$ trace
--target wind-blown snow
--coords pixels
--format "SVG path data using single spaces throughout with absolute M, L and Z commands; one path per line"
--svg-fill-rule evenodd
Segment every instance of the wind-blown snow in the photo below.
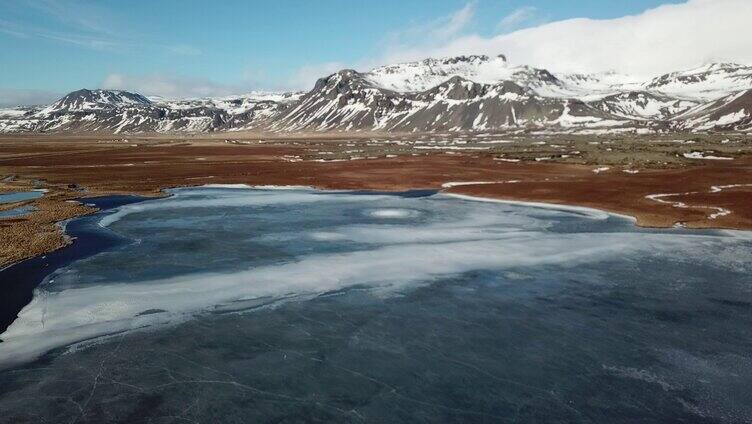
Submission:
M 712 155 L 707 155 L 702 152 L 693 151 L 695 152 L 683 153 L 683 157 L 691 159 L 695 159 L 716 160 L 733 160 L 733 157 L 723 157 Z
M 417 62 L 410 62 L 384 66 L 376 68 L 365 74 L 365 78 L 380 87 L 400 92 L 413 92 L 424 91 L 440 84 L 454 76 L 458 76 L 472 81 L 484 83 L 494 83 L 510 78 L 514 72 L 513 68 L 508 67 L 504 57 L 470 56 L 465 60 L 457 60 L 453 58 L 435 59 L 428 59 Z
M 570 208 L 547 205 L 548 209 L 533 209 L 507 206 L 502 202 L 479 202 L 467 197 L 442 195 L 414 199 L 389 196 L 290 190 L 271 190 L 204 188 L 176 191 L 174 197 L 124 206 L 114 214 L 105 216 L 103 225 L 113 225 L 112 215 L 123 221 L 115 228 L 126 236 L 144 226 L 158 224 L 162 228 L 178 228 L 189 224 L 193 214 L 209 208 L 250 214 L 281 213 L 306 214 L 326 206 L 337 211 L 356 213 L 355 221 L 336 220 L 326 227 L 294 228 L 279 226 L 262 233 L 246 232 L 241 226 L 233 230 L 238 236 L 234 242 L 262 243 L 266 240 L 310 240 L 317 243 L 339 243 L 339 250 L 305 251 L 285 261 L 222 272 L 201 273 L 132 281 L 78 281 L 75 273 L 62 270 L 37 289 L 33 298 L 3 335 L 0 347 L 0 364 L 7 365 L 35 357 L 50 349 L 110 334 L 181 322 L 195 315 L 208 312 L 241 310 L 264 301 L 304 298 L 355 285 L 368 288 L 385 296 L 425 284 L 442 277 L 474 270 L 494 270 L 550 264 L 574 265 L 594 262 L 643 250 L 651 253 L 692 248 L 702 237 L 616 232 L 558 233 L 547 230 L 552 220 L 570 214 L 593 219 L 608 219 L 608 214 L 583 208 Z M 211 230 L 191 225 L 191 232 Z M 107 253 L 83 262 L 108 258 Z M 209 231 L 206 241 L 210 243 L 212 235 Z

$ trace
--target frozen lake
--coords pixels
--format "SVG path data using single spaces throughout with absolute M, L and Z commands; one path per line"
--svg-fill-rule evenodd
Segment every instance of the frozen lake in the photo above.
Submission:
M 473 200 L 426 192 L 394 194 L 216 187 L 171 190 L 172 197 L 121 206 L 70 224 L 80 235 L 81 253 L 51 267 L 15 320 L 13 306 L 7 303 L 8 327 L 0 336 L 0 422 L 136 422 L 140 420 L 214 422 L 296 421 L 461 422 L 750 422 L 752 416 L 752 238 L 748 233 L 638 229 L 630 220 L 592 210 L 543 208 Z M 11 269 L 0 272 L 0 281 L 21 288 L 32 275 Z
M 39 190 L 33 190 L 35 191 L 17 192 L 0 193 L 0 203 L 8 203 L 17 202 L 35 199 L 43 196 L 45 191 Z
M 36 209 L 31 206 L 21 206 L 15 208 L 3 211 L 0 211 L 0 218 L 14 218 L 23 216 L 32 212 Z

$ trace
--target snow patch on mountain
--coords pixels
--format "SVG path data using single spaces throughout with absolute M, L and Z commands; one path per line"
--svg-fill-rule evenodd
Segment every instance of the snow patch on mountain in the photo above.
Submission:
M 437 59 L 431 58 L 415 62 L 409 62 L 378 67 L 364 74 L 364 78 L 378 87 L 399 92 L 418 92 L 427 90 L 438 85 L 455 76 L 481 83 L 492 83 L 507 79 L 513 74 L 514 68 L 508 67 L 506 59 L 503 55 L 492 57 L 481 55 L 472 55 Z
M 752 67 L 733 63 L 713 63 L 691 69 L 667 74 L 655 78 L 645 85 L 646 89 L 653 90 L 683 98 L 689 98 L 701 100 L 714 100 L 738 91 L 752 88 Z
M 172 99 L 114 90 L 78 90 L 45 107 L 0 109 L 0 132 L 100 131 L 107 132 L 197 132 L 251 130 L 292 131 L 384 131 L 417 132 L 553 131 L 589 133 L 608 133 L 666 131 L 752 131 L 752 67 L 737 64 L 719 63 L 667 74 L 646 81 L 614 72 L 595 74 L 556 74 L 544 69 L 527 66 L 510 66 L 504 56 L 468 55 L 381 66 L 364 73 L 346 69 L 320 79 L 311 91 L 304 93 L 251 92 L 243 95 L 213 98 Z

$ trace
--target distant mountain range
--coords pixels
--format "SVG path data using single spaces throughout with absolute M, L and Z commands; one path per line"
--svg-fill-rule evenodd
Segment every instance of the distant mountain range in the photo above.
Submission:
M 172 100 L 113 90 L 81 90 L 70 93 L 49 106 L 0 109 L 0 132 L 102 132 L 115 133 L 236 131 L 240 130 L 291 131 L 494 132 L 637 133 L 684 131 L 752 131 L 752 66 L 727 63 L 716 63 L 689 70 L 670 73 L 645 81 L 614 73 L 592 74 L 559 74 L 528 66 L 510 66 L 503 55 L 495 57 L 471 55 L 382 66 L 363 73 L 352 70 L 343 70 L 318 80 L 313 89 L 306 93 L 273 93 L 257 92 L 231 97 L 182 100 Z

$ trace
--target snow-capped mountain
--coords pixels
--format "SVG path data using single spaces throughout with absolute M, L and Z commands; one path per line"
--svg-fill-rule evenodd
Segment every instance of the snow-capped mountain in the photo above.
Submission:
M 299 97 L 299 93 L 264 93 L 256 92 L 245 95 L 220 98 L 173 100 L 156 97 L 148 98 L 139 94 L 116 90 L 90 90 L 82 89 L 69 94 L 47 107 L 6 109 L 0 110 L 0 132 L 22 132 L 26 131 L 49 132 L 75 131 L 124 133 L 131 132 L 204 132 L 222 130 L 234 130 L 261 126 L 263 122 L 278 114 Z
M 375 85 L 370 75 L 359 73 L 353 70 L 344 70 L 318 81 L 313 90 L 301 97 L 301 101 L 274 120 L 271 129 L 284 130 L 359 130 L 366 129 L 411 132 L 528 129 L 547 127 L 567 128 L 586 123 L 599 127 L 621 125 L 611 115 L 574 99 L 546 98 L 539 96 L 531 89 L 510 81 L 503 81 L 495 83 L 478 83 L 456 75 L 437 85 L 422 91 L 400 92 L 386 89 Z
M 658 91 L 679 97 L 696 99 L 713 100 L 746 89 L 752 88 L 752 67 L 733 63 L 713 63 L 693 69 L 666 74 L 655 78 L 645 85 L 646 90 Z
M 248 94 L 214 98 L 176 99 L 166 99 L 152 96 L 151 101 L 158 106 L 173 111 L 185 111 L 208 110 L 222 111 L 225 115 L 223 122 L 211 130 L 218 130 L 223 129 L 230 130 L 253 129 L 277 115 L 284 110 L 291 104 L 297 101 L 303 93 L 299 92 L 277 93 L 256 91 Z
M 687 129 L 706 130 L 735 131 L 752 131 L 752 89 L 750 89 L 725 96 L 719 99 L 700 105 L 677 117 L 676 121 L 679 127 Z
M 399 92 L 418 92 L 427 90 L 440 84 L 452 77 L 457 76 L 473 81 L 483 83 L 492 83 L 507 79 L 512 75 L 513 71 L 507 64 L 505 56 L 501 55 L 493 58 L 483 55 L 472 55 L 438 59 L 431 58 L 416 62 L 409 62 L 378 67 L 366 73 L 362 74 L 363 78 L 377 87 Z
M 586 132 L 661 131 L 752 131 L 752 66 L 718 63 L 643 80 L 613 72 L 594 74 L 555 73 L 541 68 L 510 65 L 504 56 L 471 55 L 403 63 L 378 67 L 366 72 L 344 70 L 322 78 L 308 93 L 278 93 L 258 92 L 220 98 L 168 99 L 112 90 L 78 90 L 47 106 L 0 110 L 0 132 L 39 131 L 168 132 L 194 132 L 248 130 L 295 131 L 389 131 L 412 132 L 535 131 Z
M 503 54 L 492 58 L 483 54 L 439 59 L 426 59 L 421 61 L 382 66 L 363 74 L 364 78 L 378 87 L 399 92 L 416 92 L 428 90 L 455 76 L 479 83 L 494 84 L 509 80 L 521 86 L 529 88 L 542 97 L 562 98 L 588 96 L 602 96 L 633 88 L 639 88 L 639 83 L 633 78 L 615 73 L 589 74 L 563 74 L 555 75 L 547 70 L 524 65 L 510 66 Z
M 145 97 L 139 94 L 118 90 L 92 90 L 82 89 L 68 94 L 57 101 L 50 106 L 50 111 L 79 111 L 109 109 L 132 106 L 151 106 L 151 102 Z
M 648 120 L 667 120 L 684 112 L 698 105 L 698 101 L 680 99 L 660 93 L 644 91 L 626 91 L 606 96 L 598 100 L 591 102 L 591 105 L 601 110 L 625 119 Z
M 565 131 L 589 130 L 610 131 L 671 129 L 692 130 L 699 119 L 687 124 L 678 118 L 707 103 L 711 92 L 718 96 L 752 88 L 752 79 L 746 79 L 747 72 L 752 73 L 752 67 L 718 64 L 704 67 L 703 77 L 687 78 L 682 76 L 698 74 L 697 70 L 671 74 L 646 81 L 613 72 L 597 74 L 555 74 L 543 69 L 526 66 L 510 66 L 503 55 L 495 57 L 475 55 L 441 59 L 431 59 L 379 67 L 364 73 L 345 70 L 319 80 L 314 89 L 302 96 L 301 101 L 273 120 L 272 128 L 278 130 L 325 130 L 445 131 L 492 131 L 542 129 Z M 726 122 L 730 117 L 719 120 L 719 128 L 742 130 L 739 126 L 731 128 Z M 702 122 L 702 130 L 714 129 L 713 118 Z M 733 116 L 750 116 L 748 111 L 735 111 Z M 716 101 L 721 105 L 732 97 L 722 97 Z M 699 80 L 704 81 L 702 87 L 697 86 Z
M 228 114 L 233 115 L 243 114 L 252 110 L 259 104 L 267 103 L 282 104 L 290 103 L 295 101 L 304 93 L 300 92 L 279 93 L 273 92 L 254 91 L 247 94 L 213 98 L 170 99 L 157 96 L 150 96 L 149 99 L 153 104 L 172 109 L 187 109 L 199 107 L 207 107 L 225 110 Z

